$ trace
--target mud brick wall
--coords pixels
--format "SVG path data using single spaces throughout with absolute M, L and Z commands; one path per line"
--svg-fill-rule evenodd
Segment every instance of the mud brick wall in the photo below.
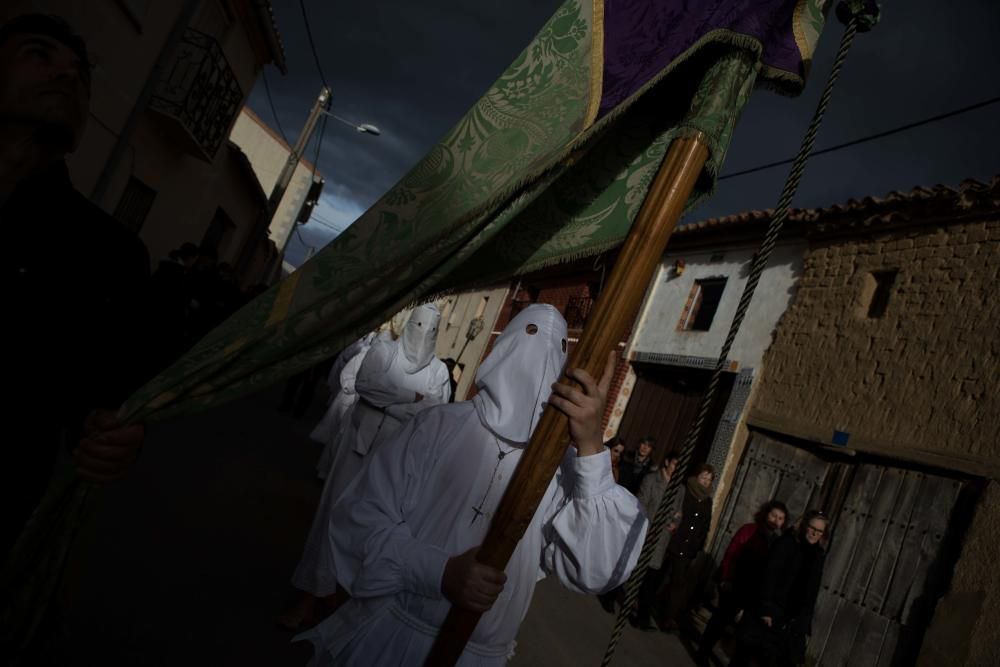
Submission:
M 780 321 L 773 344 L 768 351 L 754 409 L 832 433 L 835 429 L 890 445 L 996 462 L 1000 455 L 1000 392 L 996 392 L 1000 347 L 1000 217 L 991 220 L 904 228 L 893 231 L 813 240 L 807 253 L 797 296 Z M 878 303 L 879 281 L 891 283 L 881 313 Z

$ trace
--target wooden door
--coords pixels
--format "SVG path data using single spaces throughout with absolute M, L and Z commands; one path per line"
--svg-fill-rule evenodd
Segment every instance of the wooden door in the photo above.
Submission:
M 617 434 L 624 438 L 628 450 L 635 449 L 642 438 L 651 434 L 657 441 L 653 456 L 658 463 L 666 454 L 680 449 L 696 416 L 711 373 L 706 370 L 656 364 L 633 363 L 637 378 Z M 723 377 L 693 459 L 694 464 L 705 460 L 723 409 L 731 391 L 735 375 L 726 372 Z
M 970 515 L 975 491 L 967 481 L 936 471 L 898 467 L 881 460 L 842 456 L 825 450 L 807 449 L 755 431 L 738 469 L 710 552 L 718 564 L 734 532 L 751 520 L 755 510 L 772 498 L 787 503 L 792 522 L 809 509 L 822 509 L 832 520 L 829 547 L 808 650 L 813 664 L 834 667 L 877 667 L 914 664 L 922 639 L 938 599 L 945 593 L 959 551 L 964 527 L 956 518 Z

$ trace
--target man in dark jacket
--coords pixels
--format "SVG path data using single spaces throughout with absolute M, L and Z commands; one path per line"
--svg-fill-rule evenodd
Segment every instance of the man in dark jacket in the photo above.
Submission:
M 0 554 L 5 557 L 43 494 L 63 440 L 73 453 L 78 474 L 89 481 L 107 482 L 121 477 L 133 464 L 143 440 L 142 426 L 121 426 L 113 410 L 146 378 L 139 351 L 146 344 L 142 298 L 149 272 L 148 256 L 142 243 L 73 188 L 63 158 L 77 147 L 88 113 L 91 72 L 84 43 L 62 20 L 45 15 L 24 15 L 0 27 L 0 219 L 3 235 L 2 300 L 6 308 L 7 361 L 4 366 L 4 409 L 6 429 L 0 477 L 0 502 L 3 518 L 0 528 Z
M 712 512 L 712 487 L 715 477 L 714 467 L 708 464 L 700 464 L 694 474 L 688 478 L 680 507 L 673 515 L 676 527 L 667 547 L 667 556 L 664 566 L 669 568 L 668 604 L 661 628 L 668 633 L 677 630 L 679 615 L 689 607 L 692 585 L 688 575 L 692 564 L 704 547 L 710 527 Z
M 732 536 L 718 571 L 719 587 L 719 604 L 702 634 L 697 659 L 702 664 L 708 664 L 714 647 L 721 637 L 727 625 L 734 623 L 739 611 L 754 603 L 759 583 L 759 577 L 766 564 L 770 548 L 781 534 L 787 517 L 787 508 L 781 501 L 773 500 L 764 504 L 754 516 L 754 521 L 744 525 Z
M 737 632 L 737 652 L 730 664 L 735 667 L 749 664 L 753 657 L 762 665 L 792 666 L 801 664 L 805 658 L 807 638 L 811 634 L 812 618 L 821 583 L 825 561 L 825 547 L 829 522 L 821 511 L 812 510 L 799 520 L 794 530 L 787 533 L 776 541 L 770 552 L 760 580 L 759 594 L 756 604 L 746 610 Z
M 631 453 L 631 456 L 627 453 L 619 465 L 619 476 L 618 483 L 634 495 L 638 493 L 643 479 L 646 475 L 656 469 L 652 457 L 652 453 L 655 446 L 655 439 L 651 436 L 647 436 L 640 441 L 636 451 Z

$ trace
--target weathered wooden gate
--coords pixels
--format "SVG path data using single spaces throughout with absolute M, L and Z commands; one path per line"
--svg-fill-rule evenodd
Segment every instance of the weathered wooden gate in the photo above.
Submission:
M 772 499 L 782 500 L 788 507 L 792 519 L 801 515 L 808 509 L 820 506 L 822 489 L 830 471 L 831 463 L 802 448 L 786 444 L 763 435 L 754 433 L 743 457 L 721 518 L 714 542 L 713 554 L 716 562 L 720 562 L 732 535 L 743 525 L 751 521 L 754 514 L 762 504 Z
M 831 539 L 808 652 L 817 665 L 863 667 L 913 664 L 936 602 L 945 591 L 957 555 L 960 536 L 952 523 L 953 513 L 967 482 L 927 471 L 901 468 L 791 445 L 759 433 L 753 433 L 722 516 L 712 550 L 718 563 L 733 533 L 747 521 L 761 504 L 775 497 L 787 503 L 793 520 L 809 509 L 821 509 L 832 518 Z

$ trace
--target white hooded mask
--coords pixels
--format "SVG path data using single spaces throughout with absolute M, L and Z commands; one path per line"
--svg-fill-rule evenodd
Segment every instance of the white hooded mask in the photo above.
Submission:
M 476 384 L 479 392 L 473 400 L 482 423 L 494 433 L 510 442 L 525 443 L 529 441 L 551 392 L 551 386 L 561 376 L 567 357 L 566 349 L 567 325 L 562 315 L 553 306 L 533 303 L 514 317 L 496 341 L 489 355 L 480 366 L 476 375 Z
M 435 356 L 437 332 L 441 315 L 437 306 L 433 304 L 426 304 L 417 307 L 413 310 L 400 338 L 399 343 L 405 357 L 404 370 L 409 374 L 414 374 L 428 366 Z

